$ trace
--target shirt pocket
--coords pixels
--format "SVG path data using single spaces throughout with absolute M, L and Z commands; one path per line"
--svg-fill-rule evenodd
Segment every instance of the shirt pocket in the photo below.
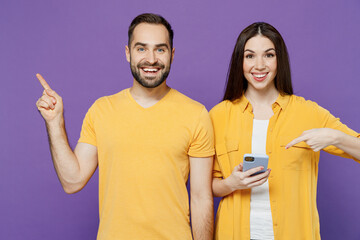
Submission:
M 224 177 L 228 177 L 231 173 L 233 169 L 230 161 L 234 158 L 233 154 L 237 154 L 239 149 L 239 141 L 235 140 L 227 140 L 227 141 L 219 143 L 215 145 L 217 160 L 221 170 L 224 175 Z
M 290 137 L 292 136 L 281 136 L 280 139 L 280 159 L 282 166 L 283 169 L 298 170 L 309 170 L 311 167 L 312 160 L 314 153 L 312 149 L 304 142 L 300 142 L 294 145 L 288 149 L 285 149 L 285 146 L 298 136 Z

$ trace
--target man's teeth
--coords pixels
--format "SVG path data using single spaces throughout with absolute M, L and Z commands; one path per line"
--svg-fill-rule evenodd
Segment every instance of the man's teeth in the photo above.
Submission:
M 146 72 L 156 72 L 159 70 L 157 69 L 152 69 L 144 68 L 143 70 Z
M 266 74 L 252 74 L 257 78 L 261 78 L 266 76 Z

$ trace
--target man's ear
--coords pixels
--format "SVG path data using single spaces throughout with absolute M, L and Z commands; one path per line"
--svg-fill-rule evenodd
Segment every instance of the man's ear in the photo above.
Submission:
M 127 61 L 130 63 L 130 51 L 128 46 L 126 44 L 125 48 L 125 52 Z
M 172 48 L 171 57 L 171 64 L 173 61 L 175 52 L 175 48 Z

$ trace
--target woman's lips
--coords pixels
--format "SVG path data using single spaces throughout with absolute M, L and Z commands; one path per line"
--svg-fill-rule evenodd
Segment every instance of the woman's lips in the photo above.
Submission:
M 255 80 L 259 82 L 260 82 L 266 79 L 267 75 L 269 74 L 267 73 L 252 73 L 252 75 L 254 79 Z

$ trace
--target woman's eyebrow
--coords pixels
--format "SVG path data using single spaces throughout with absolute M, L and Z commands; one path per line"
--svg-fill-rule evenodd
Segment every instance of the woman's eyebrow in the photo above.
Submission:
M 265 51 L 266 52 L 271 51 L 271 50 L 275 51 L 275 49 L 274 48 L 270 48 Z
M 244 50 L 244 52 L 248 51 L 252 53 L 256 53 L 255 52 L 249 49 L 245 49 L 247 50 Z
M 270 48 L 266 50 L 265 51 L 265 52 L 272 51 L 272 50 L 275 51 L 275 49 L 274 48 Z M 255 53 L 253 50 L 247 49 L 245 50 L 244 51 L 244 52 L 248 51 L 252 53 Z

